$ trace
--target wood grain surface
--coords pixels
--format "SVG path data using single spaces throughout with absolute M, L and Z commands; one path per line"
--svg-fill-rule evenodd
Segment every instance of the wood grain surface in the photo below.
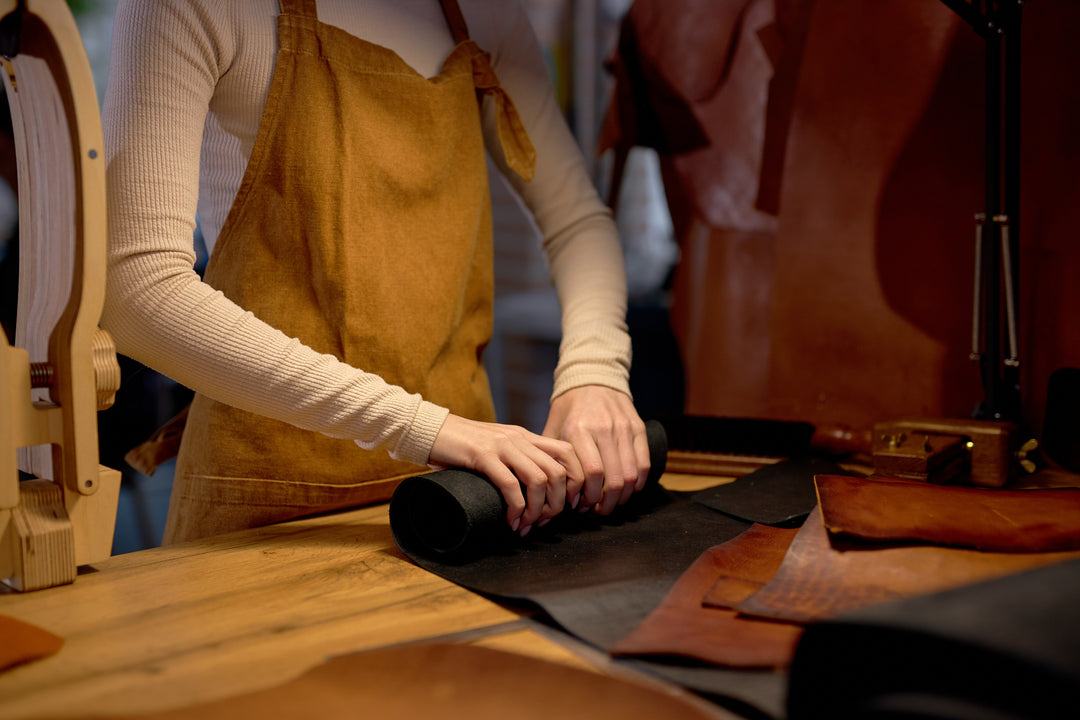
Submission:
M 335 656 L 361 650 L 435 640 L 489 644 L 498 635 L 504 649 L 584 667 L 591 666 L 549 637 L 530 630 L 521 616 L 420 569 L 403 559 L 391 539 L 385 504 L 221 536 L 211 539 L 113 557 L 82 573 L 72 585 L 23 594 L 0 590 L 0 614 L 32 623 L 65 638 L 64 648 L 56 655 L 0 674 L 0 716 L 7 719 L 137 713 L 159 711 L 223 698 L 284 683 Z

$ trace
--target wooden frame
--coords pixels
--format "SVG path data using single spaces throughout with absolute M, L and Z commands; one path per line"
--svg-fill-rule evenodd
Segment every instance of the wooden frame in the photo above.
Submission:
M 11 109 L 19 177 L 20 251 L 20 297 L 16 348 L 3 338 L 0 361 L 0 579 L 20 590 L 38 589 L 73 582 L 78 566 L 102 560 L 110 556 L 121 474 L 98 465 L 97 410 L 110 405 L 119 383 L 119 369 L 111 339 L 97 327 L 104 301 L 106 236 L 105 161 L 99 110 L 92 74 L 74 19 L 63 0 L 0 1 L 0 25 L 17 39 L 17 50 L 3 60 L 3 80 Z M 35 475 L 35 479 L 20 481 L 19 470 Z

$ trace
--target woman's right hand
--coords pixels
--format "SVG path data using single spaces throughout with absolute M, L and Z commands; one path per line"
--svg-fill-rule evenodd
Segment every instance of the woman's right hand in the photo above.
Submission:
M 569 442 L 538 435 L 517 426 L 480 422 L 450 414 L 446 419 L 431 449 L 429 464 L 433 469 L 464 467 L 485 475 L 498 489 L 507 503 L 507 523 L 523 537 L 538 523 L 543 524 L 561 512 L 566 504 L 577 507 L 585 479 L 582 467 Z

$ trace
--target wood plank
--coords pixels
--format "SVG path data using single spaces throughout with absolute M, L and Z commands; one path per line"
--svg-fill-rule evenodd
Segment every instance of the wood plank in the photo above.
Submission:
M 110 558 L 67 586 L 26 594 L 0 593 L 0 612 L 38 625 L 64 637 L 67 644 L 56 656 L 0 674 L 0 703 L 5 718 L 148 712 L 216 699 L 286 681 L 333 656 L 354 651 L 423 640 L 469 630 L 498 630 L 519 615 L 411 565 L 397 550 L 390 535 L 386 505 L 382 505 Z M 572 655 L 545 643 L 513 642 L 524 651 L 550 658 L 568 658 Z

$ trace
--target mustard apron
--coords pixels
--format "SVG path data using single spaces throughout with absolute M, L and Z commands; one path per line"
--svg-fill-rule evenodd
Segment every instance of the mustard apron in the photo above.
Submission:
M 480 356 L 492 333 L 493 266 L 490 201 L 478 99 L 490 92 L 498 103 L 500 136 L 511 167 L 529 179 L 535 155 L 511 102 L 499 88 L 486 55 L 470 40 L 456 0 L 441 1 L 456 43 L 437 77 L 425 80 L 392 51 L 317 21 L 315 0 L 282 0 L 277 25 L 279 47 L 270 92 L 245 176 L 208 263 L 205 280 L 243 308 L 292 337 L 466 417 L 492 421 L 495 413 Z M 180 447 L 164 542 L 171 543 L 386 499 L 400 480 L 422 470 L 415 465 L 393 460 L 383 451 L 365 451 L 349 439 L 336 439 L 252 414 L 197 395 L 191 407 Z

